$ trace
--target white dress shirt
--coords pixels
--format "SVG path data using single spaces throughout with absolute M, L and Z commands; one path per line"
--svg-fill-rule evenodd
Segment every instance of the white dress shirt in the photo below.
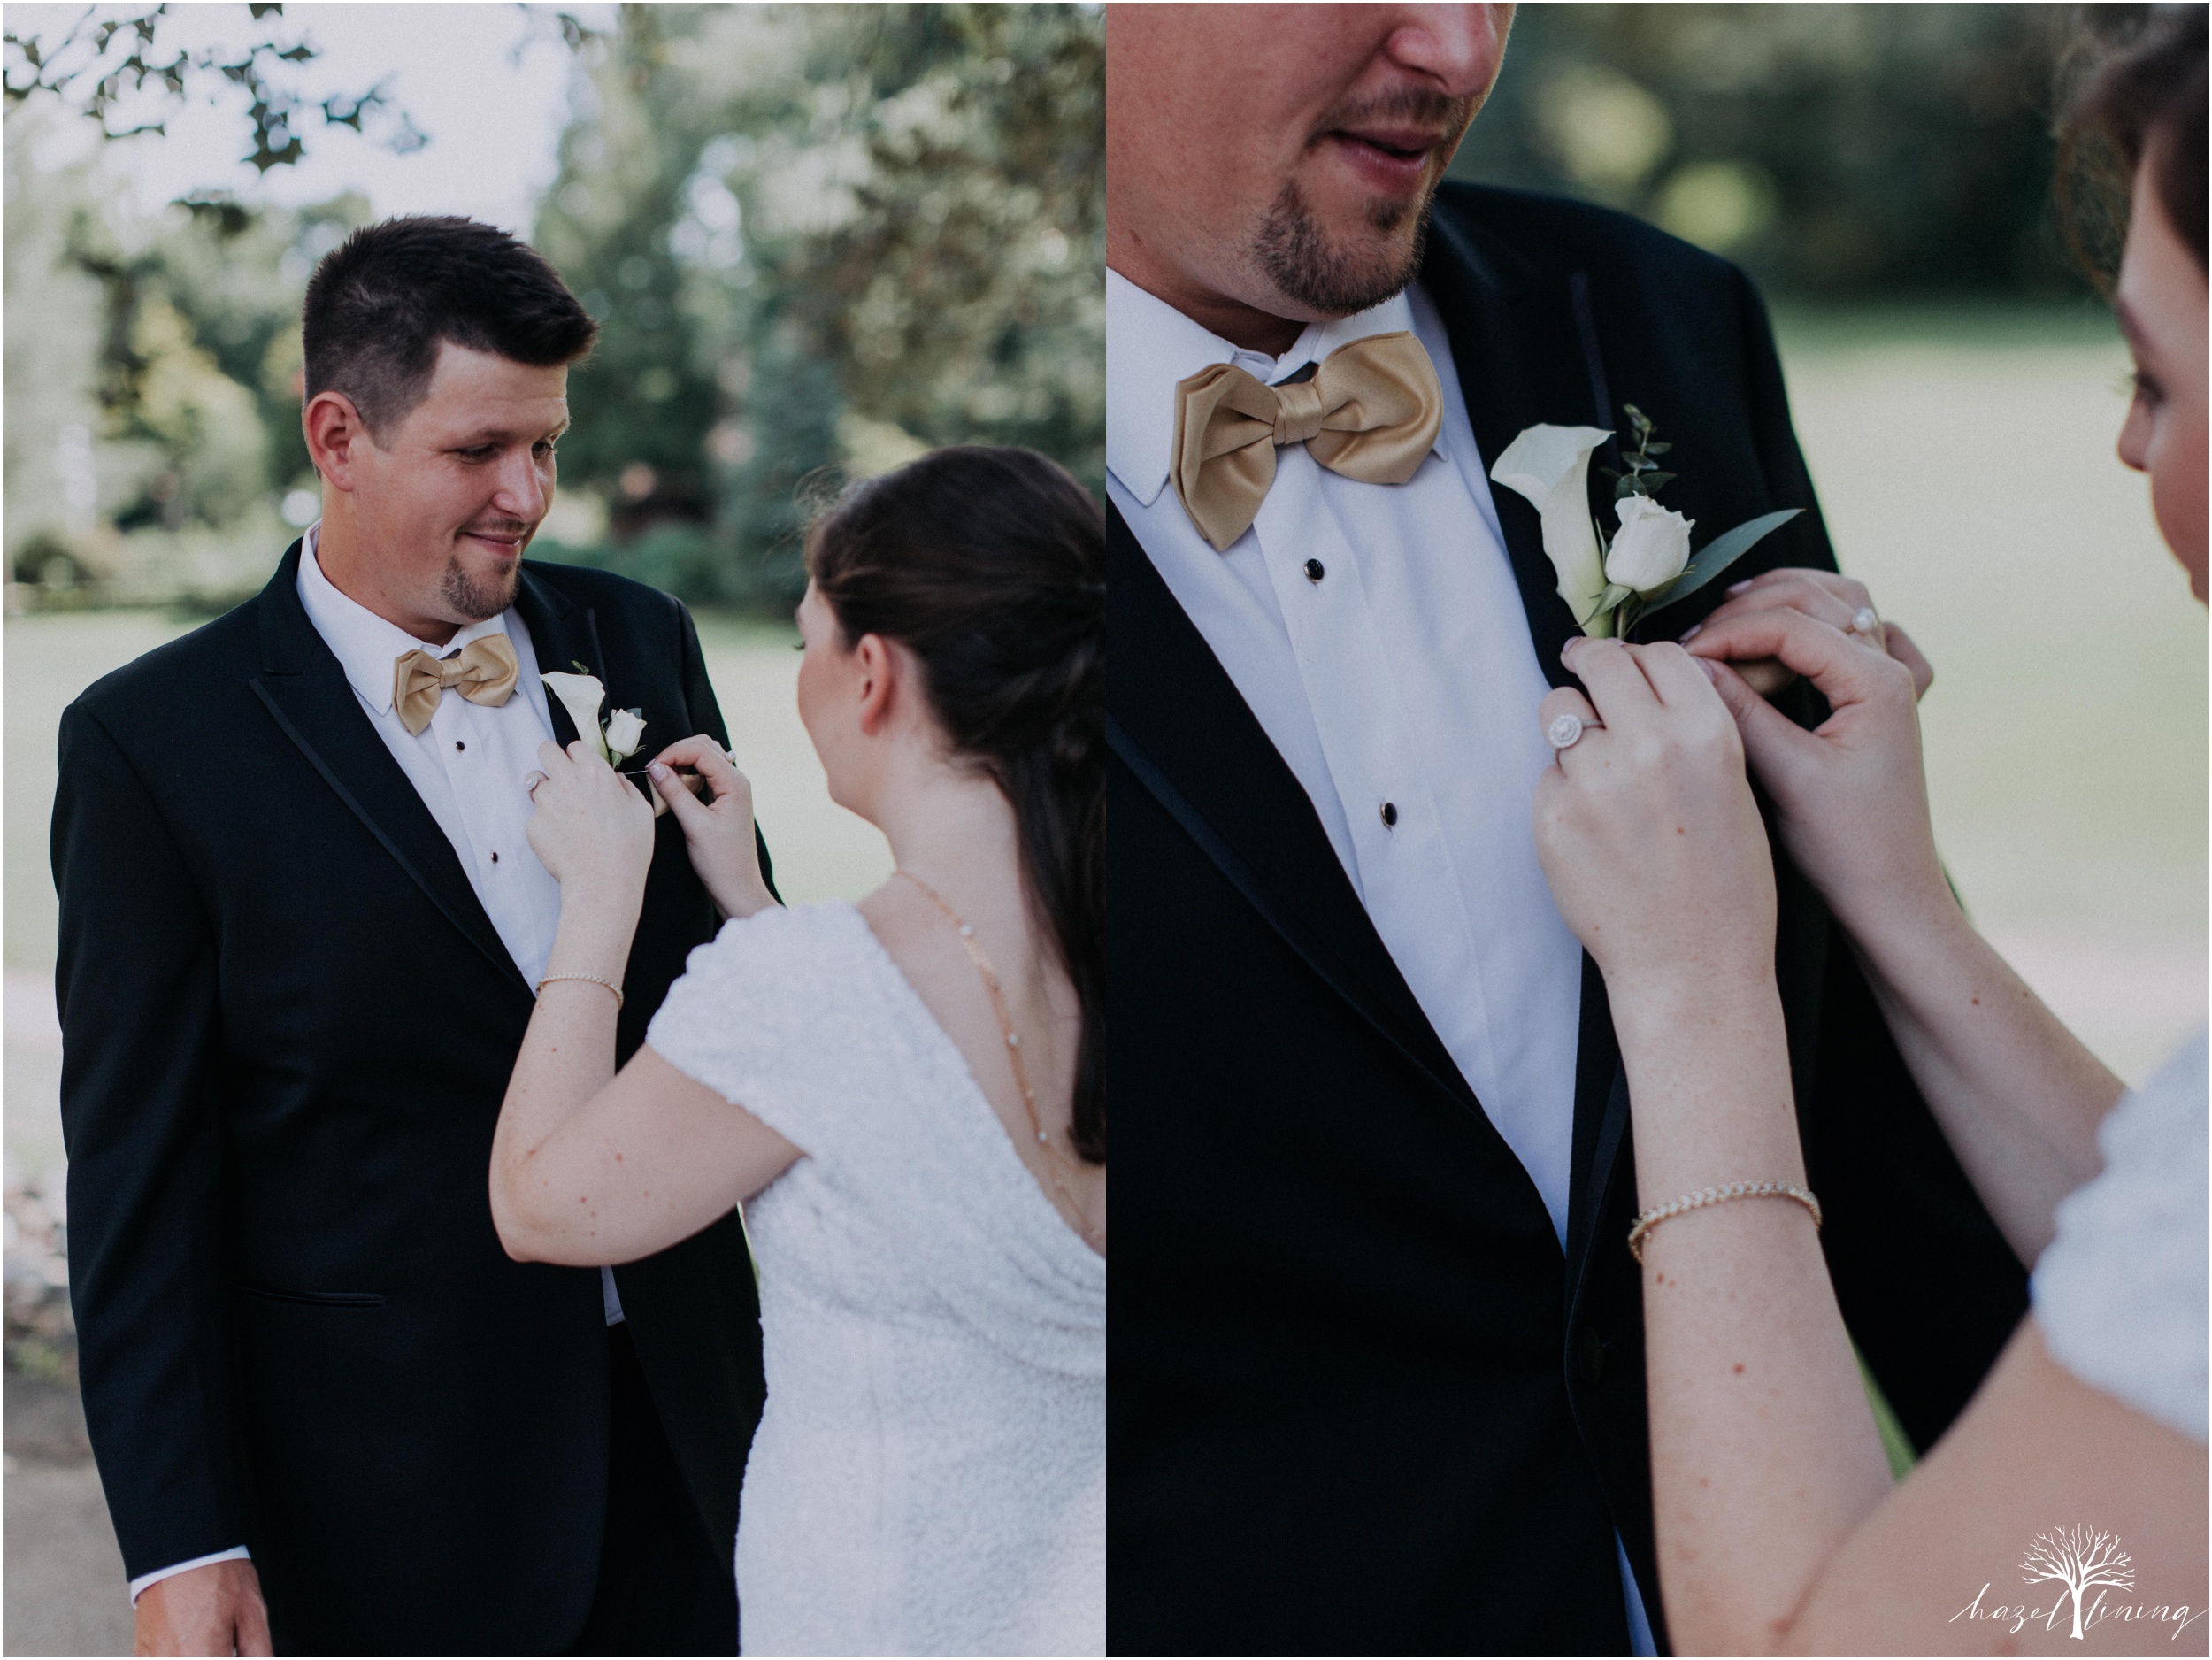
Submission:
M 1441 325 L 1417 289 L 1353 318 L 1311 326 L 1279 359 L 1234 347 L 1115 273 L 1108 273 L 1108 488 L 1111 499 L 1310 797 L 1340 863 L 1409 987 L 1493 1123 L 1526 1168 L 1564 1242 L 1581 978 L 1581 949 L 1556 911 L 1538 863 L 1531 823 L 1534 782 L 1554 757 L 1536 719 L 1546 691 Z M 1230 362 L 1271 383 L 1354 340 L 1410 329 L 1430 352 L 1443 388 L 1445 417 L 1434 451 L 1404 486 L 1363 484 L 1321 468 L 1301 444 L 1278 450 L 1276 479 L 1248 534 L 1219 554 L 1199 534 L 1168 481 L 1176 383 L 1210 364 Z
M 337 657 L 367 717 L 449 840 L 489 919 L 525 980 L 534 987 L 544 973 L 560 915 L 560 888 L 528 844 L 526 826 L 534 809 L 521 780 L 539 765 L 538 745 L 554 739 L 544 689 L 526 626 L 514 610 L 461 628 L 444 647 L 432 648 L 341 592 L 321 571 L 316 557 L 320 522 L 305 532 L 296 588 L 310 621 Z M 396 708 L 395 664 L 399 656 L 421 648 L 449 657 L 476 639 L 502 632 L 510 638 L 519 665 L 516 687 L 505 703 L 495 708 L 471 703 L 454 689 L 442 696 L 429 724 L 419 734 L 409 734 Z M 249 1555 L 243 1546 L 150 1572 L 131 1581 L 133 1601 L 150 1585 L 186 1570 Z M 603 1308 L 609 1326 L 624 1318 L 611 1270 L 603 1267 Z
M 1551 900 L 1531 829 L 1533 787 L 1554 758 L 1536 718 L 1549 683 L 1540 668 L 1444 328 L 1418 287 L 1355 317 L 1310 326 L 1279 358 L 1236 347 L 1110 269 L 1107 277 L 1107 488 L 1112 501 L 1312 802 L 1337 857 L 1407 984 L 1492 1122 L 1529 1173 L 1563 1246 L 1570 1179 L 1583 953 Z M 1203 540 L 1169 482 L 1177 383 L 1207 365 L 1229 362 L 1272 384 L 1352 341 L 1402 329 L 1416 334 L 1435 365 L 1445 401 L 1441 430 L 1430 457 L 1400 487 L 1363 483 L 1319 467 L 1302 444 L 1278 449 L 1276 477 L 1249 530 L 1223 554 Z M 1623 1555 L 1636 1652 L 1653 1653 L 1647 1623 Z

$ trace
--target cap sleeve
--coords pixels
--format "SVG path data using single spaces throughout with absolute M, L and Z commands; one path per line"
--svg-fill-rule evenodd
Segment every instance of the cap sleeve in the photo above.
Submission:
M 772 908 L 726 924 L 714 940 L 695 949 L 649 1026 L 646 1041 L 663 1059 L 757 1117 L 815 1158 L 839 1158 L 856 1134 L 852 1109 L 881 1090 L 870 1085 L 880 1041 L 855 1010 L 856 930 L 867 925 L 849 904 Z
M 2035 1265 L 2032 1284 L 2037 1321 L 2051 1356 L 2077 1377 L 2201 1443 L 2207 1440 L 2208 1333 L 2208 1052 L 2206 1034 L 2200 1031 L 2149 1083 L 2115 1106 L 2097 1132 L 2106 1169 L 2057 1206 L 2055 1235 Z

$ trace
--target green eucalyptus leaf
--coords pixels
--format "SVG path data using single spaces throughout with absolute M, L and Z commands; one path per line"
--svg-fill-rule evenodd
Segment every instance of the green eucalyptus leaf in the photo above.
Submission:
M 1678 475 L 1672 473 L 1653 470 L 1642 475 L 1642 481 L 1647 491 L 1654 491 L 1674 480 Z
M 1633 429 L 1640 434 L 1652 431 L 1652 423 L 1634 404 L 1625 403 L 1621 406 L 1630 419 Z
M 1655 442 L 1645 444 L 1643 451 L 1647 456 L 1656 457 L 1667 453 L 1672 447 L 1671 442 Z
M 1722 573 L 1768 534 L 1800 514 L 1801 509 L 1786 509 L 1763 515 L 1737 526 L 1716 539 L 1694 555 L 1684 571 L 1664 592 L 1664 597 L 1647 606 L 1646 615 L 1679 602 Z
M 1638 475 L 1632 474 L 1619 476 L 1614 490 L 1614 496 L 1617 501 L 1629 496 L 1646 493 L 1644 480 Z

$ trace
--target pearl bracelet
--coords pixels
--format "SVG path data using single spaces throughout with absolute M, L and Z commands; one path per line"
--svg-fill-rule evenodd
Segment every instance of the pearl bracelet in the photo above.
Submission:
M 537 990 L 541 995 L 544 985 L 559 981 L 583 981 L 604 987 L 612 992 L 617 1001 L 618 1011 L 623 1006 L 624 994 L 618 982 L 600 977 L 580 974 L 557 974 L 545 976 L 538 982 Z
M 1814 1194 L 1801 1186 L 1774 1181 L 1744 1182 L 1706 1188 L 1643 1212 L 1636 1218 L 1626 1241 L 1632 1255 L 1640 1265 L 1645 1239 L 1658 1224 L 1678 1215 L 1744 1196 L 1782 1196 L 1796 1201 L 1809 1211 L 1816 1230 L 1823 1225 L 1823 1210 Z

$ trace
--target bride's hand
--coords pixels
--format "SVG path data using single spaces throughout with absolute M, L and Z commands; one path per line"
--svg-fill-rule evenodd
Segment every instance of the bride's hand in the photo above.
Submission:
M 1679 642 L 1687 649 L 1716 624 L 1755 612 L 1783 609 L 1793 610 L 1846 633 L 1856 623 L 1866 625 L 1883 649 L 1911 672 L 1916 696 L 1924 696 L 1934 678 L 1934 669 L 1901 626 L 1877 618 L 1871 596 L 1863 584 L 1837 573 L 1809 568 L 1788 567 L 1770 571 L 1732 586 L 1723 604 L 1682 635 Z M 1769 699 L 1796 680 L 1797 674 L 1777 658 L 1738 659 L 1732 665 L 1753 689 Z
M 1770 845 L 1747 779 L 1737 727 L 1701 668 L 1678 646 L 1577 639 L 1563 657 L 1589 692 L 1557 688 L 1540 706 L 1546 728 L 1564 713 L 1603 720 L 1602 729 L 1586 731 L 1538 781 L 1533 825 L 1540 857 L 1561 913 L 1605 973 L 1617 1021 L 1647 1011 L 1658 1019 L 1694 1015 L 1701 1003 L 1771 981 L 1776 900 Z
M 749 916 L 776 903 L 761 873 L 749 781 L 713 739 L 701 735 L 678 741 L 659 753 L 647 769 L 654 786 L 683 830 L 694 870 L 725 918 Z M 679 767 L 689 767 L 709 784 L 711 799 L 703 803 L 673 770 Z
M 573 895 L 589 892 L 612 897 L 641 893 L 654 849 L 653 814 L 647 801 L 580 740 L 565 750 L 549 742 L 539 745 L 541 771 L 526 781 L 534 809 L 526 828 L 527 840 L 542 865 L 563 885 L 565 906 Z
M 1779 811 L 1779 829 L 1791 856 L 1849 930 L 1862 937 L 1947 908 L 1952 903 L 1933 843 L 1915 706 L 1925 679 L 1899 651 L 1895 628 L 1887 642 L 1842 631 L 1795 608 L 1775 608 L 1714 618 L 1689 645 L 1693 656 L 1711 660 L 1715 686 L 1735 719 L 1753 770 Z M 1732 660 L 1770 657 L 1810 680 L 1833 711 L 1821 726 L 1808 733 L 1754 694 L 1729 665 Z

